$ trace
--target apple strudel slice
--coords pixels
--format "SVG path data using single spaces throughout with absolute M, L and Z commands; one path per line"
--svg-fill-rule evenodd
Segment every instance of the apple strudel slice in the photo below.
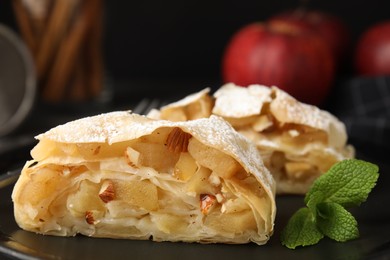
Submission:
M 226 120 L 239 132 L 256 144 L 262 156 L 264 163 L 276 180 L 277 193 L 305 194 L 313 181 L 337 162 L 354 156 L 354 150 L 352 146 L 347 144 L 347 136 L 345 125 L 333 115 L 314 106 L 302 103 L 278 88 L 259 85 L 251 85 L 245 88 L 229 83 L 218 89 L 212 97 L 209 93 L 211 89 L 206 89 L 163 107 L 159 110 L 153 110 L 148 116 L 155 118 L 174 120 L 194 120 L 193 107 L 210 107 L 209 110 L 198 110 L 196 118 L 217 115 L 222 117 Z
M 273 231 L 275 212 L 275 183 L 268 170 L 261 162 L 261 157 L 254 145 L 240 135 L 222 118 L 215 116 L 192 121 L 178 122 L 155 120 L 128 112 L 113 112 L 66 123 L 38 136 L 39 142 L 31 152 L 33 160 L 27 162 L 13 190 L 14 214 L 20 228 L 38 233 L 62 236 L 73 236 L 79 233 L 87 236 L 98 237 L 137 239 L 152 239 L 156 241 L 179 241 L 209 243 L 246 243 L 251 241 L 260 245 L 266 243 Z

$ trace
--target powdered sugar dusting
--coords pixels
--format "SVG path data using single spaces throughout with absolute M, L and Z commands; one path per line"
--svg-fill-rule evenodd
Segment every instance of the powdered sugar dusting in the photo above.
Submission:
M 264 103 L 272 101 L 270 96 L 271 92 L 269 87 L 258 85 L 251 85 L 245 88 L 237 86 L 232 83 L 228 83 L 223 86 L 213 94 L 216 99 L 215 105 L 212 112 L 217 115 L 236 118 L 245 117 L 259 114 L 264 104 Z
M 284 123 L 293 123 L 307 126 L 324 131 L 328 134 L 330 145 L 339 147 L 345 145 L 347 140 L 345 125 L 334 116 L 328 112 L 320 109 L 318 107 L 302 103 L 297 100 L 285 92 L 279 89 L 274 87 L 273 90 L 275 94 L 275 97 L 270 106 L 270 110 L 277 120 Z

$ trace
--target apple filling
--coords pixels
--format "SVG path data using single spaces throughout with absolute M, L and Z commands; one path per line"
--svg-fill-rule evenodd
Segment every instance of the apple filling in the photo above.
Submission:
M 25 203 L 31 219 L 39 220 L 35 231 L 59 235 L 74 235 L 78 232 L 86 235 L 146 239 L 153 236 L 155 240 L 161 239 L 166 234 L 174 234 L 175 240 L 187 241 L 192 233 L 199 234 L 203 242 L 210 242 L 211 238 L 220 234 L 220 238 L 238 236 L 247 237 L 248 233 L 257 233 L 259 228 L 264 228 L 264 223 L 251 204 L 261 205 L 266 200 L 264 190 L 255 177 L 245 172 L 242 166 L 232 157 L 214 148 L 204 144 L 179 128 L 164 127 L 156 130 L 151 134 L 129 141 L 111 144 L 103 143 L 78 143 L 72 144 L 56 143 L 46 140 L 41 142 L 32 152 L 39 163 L 28 167 L 29 181 L 19 198 L 21 203 Z M 35 194 L 35 198 L 24 197 L 24 194 Z M 294 165 L 289 166 L 294 170 Z
M 332 164 L 336 162 L 336 159 L 329 156 L 325 157 L 321 154 L 313 152 L 307 152 L 312 148 L 318 148 L 325 147 L 328 141 L 327 134 L 323 131 L 306 126 L 279 122 L 270 114 L 259 114 L 261 115 L 242 118 L 227 118 L 227 121 L 231 123 L 236 130 L 246 136 L 255 141 L 258 145 L 266 166 L 272 173 L 277 182 L 283 181 L 292 183 L 296 182 L 301 183 L 309 183 L 319 176 L 320 171 L 325 172 Z

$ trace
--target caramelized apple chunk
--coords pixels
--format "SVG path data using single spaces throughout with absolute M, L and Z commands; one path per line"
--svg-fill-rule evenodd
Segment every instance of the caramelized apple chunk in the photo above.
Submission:
M 223 213 L 229 213 L 240 212 L 244 210 L 250 210 L 250 208 L 246 202 L 241 198 L 234 198 L 228 200 L 222 204 L 221 211 Z
M 195 161 L 193 157 L 188 153 L 181 153 L 179 159 L 175 165 L 173 173 L 174 177 L 175 177 L 180 180 L 185 181 L 186 181 L 194 175 L 198 168 L 198 166 Z
M 180 156 L 180 153 L 170 153 L 166 146 L 162 143 L 138 142 L 135 143 L 130 147 L 140 153 L 138 164 L 140 166 L 150 167 L 161 173 L 170 173 L 173 169 L 173 168 Z
M 240 233 L 244 230 L 256 229 L 256 222 L 254 218 L 252 210 L 246 210 L 239 212 L 230 213 L 226 213 L 222 214 L 221 212 L 214 210 L 210 214 L 206 216 L 204 224 L 209 227 L 212 228 L 225 231 L 225 232 Z
M 195 174 L 190 178 L 186 184 L 186 190 L 191 194 L 215 194 L 216 190 L 216 187 L 215 187 L 210 183 L 208 179 L 209 179 L 211 172 L 208 168 L 203 167 L 199 167 Z
M 157 187 L 148 180 L 117 181 L 113 180 L 114 187 L 116 194 L 116 199 L 124 201 L 132 205 L 151 211 L 158 210 L 158 196 Z
M 223 178 L 230 178 L 237 172 L 242 168 L 239 163 L 230 156 L 219 151 L 211 147 L 205 145 L 200 142 L 196 138 L 191 138 L 188 147 L 188 151 L 195 160 L 201 165 L 210 169 L 217 174 Z
M 185 218 L 184 218 L 180 216 L 169 214 L 153 214 L 151 217 L 153 222 L 156 223 L 157 226 L 159 230 L 165 233 L 173 233 L 178 232 L 176 233 L 184 232 L 188 225 L 188 223 Z
M 93 210 L 103 212 L 105 211 L 104 202 L 99 198 L 100 184 L 92 182 L 88 180 L 83 180 L 80 184 L 79 188 L 77 192 L 69 196 L 67 202 L 67 206 L 70 211 L 73 215 L 77 217 L 81 217 L 85 216 L 85 212 Z
M 67 187 L 69 184 L 69 178 L 63 178 L 64 172 L 70 171 L 69 167 L 49 165 L 35 170 L 35 173 L 29 176 L 29 185 L 25 186 L 23 191 L 20 195 L 19 200 L 24 203 L 28 202 L 33 205 L 37 205 L 43 203 L 51 197 L 54 192 L 59 187 Z M 31 168 L 27 170 L 33 172 Z M 43 189 L 40 187 L 46 187 Z M 32 193 L 35 196 L 31 196 Z

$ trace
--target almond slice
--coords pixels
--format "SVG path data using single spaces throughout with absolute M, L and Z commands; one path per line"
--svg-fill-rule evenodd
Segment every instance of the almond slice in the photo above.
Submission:
M 201 194 L 200 197 L 200 208 L 203 215 L 207 215 L 211 210 L 213 206 L 217 203 L 217 200 L 215 196 L 214 195 L 206 194 Z
M 189 140 L 192 136 L 191 134 L 185 132 L 178 127 L 175 127 L 168 135 L 166 142 L 167 147 L 169 151 L 176 153 L 185 152 L 187 152 Z
M 93 214 L 93 212 L 91 211 L 86 211 L 85 214 L 85 219 L 87 223 L 91 225 L 95 224 L 95 220 Z
M 115 199 L 115 194 L 114 185 L 112 181 L 111 180 L 107 180 L 103 182 L 103 183 L 99 193 L 99 196 L 102 201 L 106 203 Z
M 125 155 L 126 161 L 130 167 L 134 168 L 138 168 L 139 167 L 140 159 L 140 153 L 132 148 L 131 147 L 127 147 L 125 151 Z

